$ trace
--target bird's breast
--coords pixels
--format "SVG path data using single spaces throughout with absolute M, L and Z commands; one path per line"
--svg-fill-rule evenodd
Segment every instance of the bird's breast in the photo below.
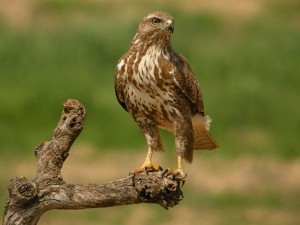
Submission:
M 153 47 L 148 49 L 144 55 L 138 52 L 129 56 L 126 60 L 124 59 L 120 62 L 117 68 L 120 70 L 124 69 L 125 88 L 124 92 L 125 94 L 126 104 L 131 112 L 130 112 L 133 116 L 144 115 L 148 115 L 155 118 L 162 123 L 162 121 L 171 121 L 172 113 L 176 113 L 176 107 L 174 107 L 175 95 L 175 88 L 172 77 L 172 70 L 166 66 L 168 62 L 168 55 L 165 54 L 160 50 Z

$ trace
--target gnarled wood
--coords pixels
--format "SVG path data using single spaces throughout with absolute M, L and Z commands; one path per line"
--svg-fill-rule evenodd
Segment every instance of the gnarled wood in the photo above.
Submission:
M 104 184 L 92 184 L 82 185 L 65 183 L 61 174 L 61 169 L 65 160 L 69 154 L 70 147 L 78 136 L 83 128 L 83 123 L 85 116 L 85 109 L 77 100 L 68 100 L 64 105 L 62 114 L 54 133 L 53 140 L 40 143 L 35 149 L 35 155 L 37 159 L 37 170 L 35 178 L 31 181 L 23 177 L 15 178 L 11 180 L 8 186 L 9 196 L 5 206 L 3 221 L 3 225 L 10 225 L 14 224 L 27 225 L 33 225 L 37 223 L 41 215 L 47 211 L 53 209 L 73 209 L 96 208 L 143 203 L 156 203 L 167 209 L 178 204 L 183 197 L 183 194 L 180 188 L 184 181 L 182 177 L 179 177 L 166 171 L 156 171 L 140 173 L 135 175 L 130 175 L 127 177 L 116 181 Z

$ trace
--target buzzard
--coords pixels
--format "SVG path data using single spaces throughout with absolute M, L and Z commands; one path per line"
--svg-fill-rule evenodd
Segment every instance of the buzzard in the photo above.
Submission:
M 137 32 L 132 41 L 129 49 L 119 60 L 115 73 L 115 91 L 118 101 L 123 108 L 130 113 L 144 135 L 148 146 L 148 153 L 145 161 L 141 167 L 132 172 L 137 173 L 147 169 L 153 169 L 157 170 L 159 167 L 151 162 L 153 151 L 163 151 L 163 148 L 159 132 L 159 128 L 165 129 L 174 133 L 176 150 L 178 161 L 178 166 L 175 172 L 179 174 L 184 175 L 182 167 L 182 158 L 192 164 L 193 156 L 193 150 L 200 150 L 205 149 L 210 150 L 219 147 L 208 131 L 211 120 L 208 116 L 204 116 L 204 108 L 200 86 L 191 69 L 187 60 L 181 55 L 176 53 L 173 49 L 171 43 L 171 36 L 174 30 L 174 18 L 169 14 L 165 12 L 152 12 L 143 18 L 138 27 Z

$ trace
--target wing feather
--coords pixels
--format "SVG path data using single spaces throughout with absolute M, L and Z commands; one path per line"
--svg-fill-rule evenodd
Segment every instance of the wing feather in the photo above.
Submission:
M 204 115 L 204 106 L 200 86 L 190 67 L 188 61 L 181 55 L 176 53 L 175 62 L 177 69 L 174 74 L 173 78 L 175 83 L 186 97 L 190 100 L 191 104 L 192 112 L 195 113 L 200 113 Z
M 120 64 L 122 61 L 124 57 L 124 55 L 119 61 L 118 65 L 115 72 L 115 81 L 114 79 L 115 94 L 119 103 L 123 108 L 124 110 L 128 111 L 125 101 L 124 91 L 125 85 L 124 74 L 123 74 L 124 72 L 125 71 L 120 68 Z

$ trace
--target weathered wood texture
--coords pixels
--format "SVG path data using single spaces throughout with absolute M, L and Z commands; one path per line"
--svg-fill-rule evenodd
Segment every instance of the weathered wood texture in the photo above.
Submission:
M 64 103 L 62 115 L 54 132 L 53 140 L 49 141 L 43 142 L 35 148 L 35 155 L 37 159 L 37 171 L 35 177 L 31 182 L 24 177 L 13 178 L 8 185 L 9 196 L 6 202 L 3 220 L 3 225 L 10 225 L 14 224 L 31 225 L 36 224 L 42 214 L 51 209 L 73 209 L 96 208 L 143 203 L 156 203 L 167 209 L 178 204 L 183 197 L 183 194 L 180 188 L 184 180 L 171 173 L 164 171 L 158 171 L 140 173 L 135 175 L 130 175 L 127 177 L 110 183 L 102 184 L 89 184 L 85 185 L 69 184 L 65 183 L 61 174 L 61 169 L 65 160 L 68 156 L 70 147 L 83 129 L 83 123 L 85 116 L 85 108 L 77 100 L 68 100 Z

